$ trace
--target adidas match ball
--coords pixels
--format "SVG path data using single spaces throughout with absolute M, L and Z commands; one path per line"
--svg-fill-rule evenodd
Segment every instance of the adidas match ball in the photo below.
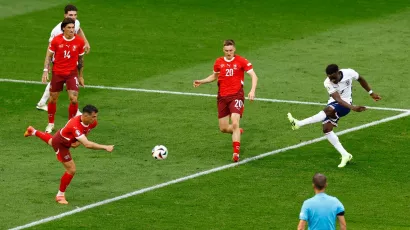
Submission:
M 152 157 L 158 160 L 162 160 L 166 159 L 168 155 L 168 151 L 166 147 L 162 145 L 156 145 L 152 150 Z

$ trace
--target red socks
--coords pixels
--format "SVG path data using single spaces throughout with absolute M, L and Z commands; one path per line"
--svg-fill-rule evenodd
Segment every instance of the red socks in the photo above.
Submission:
M 69 114 L 68 120 L 69 119 L 70 119 L 76 115 L 78 108 L 78 103 L 74 104 L 70 103 L 69 106 L 68 110 Z
M 35 134 L 38 137 L 42 140 L 43 140 L 47 145 L 49 141 L 52 137 L 52 135 L 48 133 L 42 132 L 37 130 Z
M 61 176 L 60 188 L 59 186 L 59 191 L 64 192 L 65 192 L 65 191 L 67 187 L 70 183 L 73 177 L 74 176 L 68 173 L 66 171 L 62 177 Z
M 54 123 L 54 119 L 56 111 L 56 103 L 53 103 L 49 102 L 48 105 L 48 117 L 49 123 Z
M 234 153 L 238 153 L 239 155 L 240 149 L 240 142 L 233 142 L 233 151 Z

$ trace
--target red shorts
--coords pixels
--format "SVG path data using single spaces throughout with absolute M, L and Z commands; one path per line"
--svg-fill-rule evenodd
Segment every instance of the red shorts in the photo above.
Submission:
M 218 117 L 219 119 L 227 116 L 232 114 L 233 113 L 238 113 L 242 118 L 242 116 L 244 109 L 244 94 L 243 90 L 241 90 L 237 93 L 232 95 L 224 96 L 219 96 L 219 94 L 217 99 L 218 113 Z
M 71 154 L 69 150 L 71 145 L 61 136 L 60 131 L 59 129 L 54 135 L 52 138 L 52 146 L 56 154 L 57 159 L 61 162 L 67 162 L 72 160 Z M 70 146 L 70 147 L 66 147 L 69 146 Z
M 50 84 L 50 92 L 60 92 L 63 90 L 64 82 L 66 85 L 66 89 L 69 90 L 77 91 L 79 90 L 79 86 L 78 77 L 77 71 L 74 71 L 67 75 L 55 74 L 56 73 L 52 72 L 52 78 Z

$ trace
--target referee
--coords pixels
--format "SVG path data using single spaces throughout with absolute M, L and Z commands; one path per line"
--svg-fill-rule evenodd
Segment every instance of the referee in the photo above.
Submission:
M 330 196 L 325 193 L 325 190 L 327 186 L 327 180 L 325 175 L 318 173 L 316 173 L 313 178 L 313 188 L 316 195 L 313 197 L 304 201 L 301 210 L 299 217 L 300 221 L 299 220 L 298 230 L 304 230 L 307 222 L 308 224 L 309 230 L 336 230 L 336 216 L 339 221 L 340 225 L 340 230 L 346 230 L 346 223 L 344 215 L 344 207 L 342 203 L 335 197 Z

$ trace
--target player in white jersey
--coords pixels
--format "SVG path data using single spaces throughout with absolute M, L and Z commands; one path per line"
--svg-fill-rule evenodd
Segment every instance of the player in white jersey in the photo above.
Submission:
M 87 54 L 90 50 L 90 46 L 88 40 L 87 40 L 83 30 L 81 29 L 79 20 L 77 20 L 77 8 L 73 5 L 67 5 L 64 9 L 65 15 L 64 13 L 64 18 L 71 18 L 75 20 L 75 33 L 82 37 L 85 43 L 85 51 Z M 50 84 L 49 82 L 44 92 L 42 97 L 39 102 L 38 102 L 36 107 L 37 109 L 47 111 L 47 102 L 50 96 Z M 54 37 L 59 35 L 63 33 L 61 29 L 61 22 L 55 26 L 51 32 L 50 38 L 49 39 L 49 43 L 51 42 Z M 80 111 L 76 114 L 79 115 Z M 48 49 L 49 45 L 48 47 L 47 45 L 47 51 Z M 48 67 L 47 71 L 50 69 Z M 46 69 L 43 70 L 46 71 Z
M 299 129 L 302 126 L 318 122 L 322 122 L 323 126 L 323 132 L 329 141 L 338 151 L 342 156 L 341 163 L 337 166 L 340 168 L 344 167 L 352 158 L 352 155 L 345 150 L 336 134 L 333 132 L 333 128 L 337 125 L 339 119 L 348 114 L 352 110 L 358 112 L 366 111 L 366 107 L 362 106 L 354 106 L 352 103 L 352 86 L 353 80 L 357 80 L 360 84 L 369 94 L 375 101 L 382 100 L 380 96 L 371 90 L 370 86 L 365 79 L 352 69 L 340 69 L 335 63 L 327 66 L 326 71 L 327 77 L 324 83 L 324 85 L 330 96 L 327 105 L 324 110 L 315 115 L 300 121 L 296 119 L 288 112 L 288 118 L 292 126 L 293 130 Z

